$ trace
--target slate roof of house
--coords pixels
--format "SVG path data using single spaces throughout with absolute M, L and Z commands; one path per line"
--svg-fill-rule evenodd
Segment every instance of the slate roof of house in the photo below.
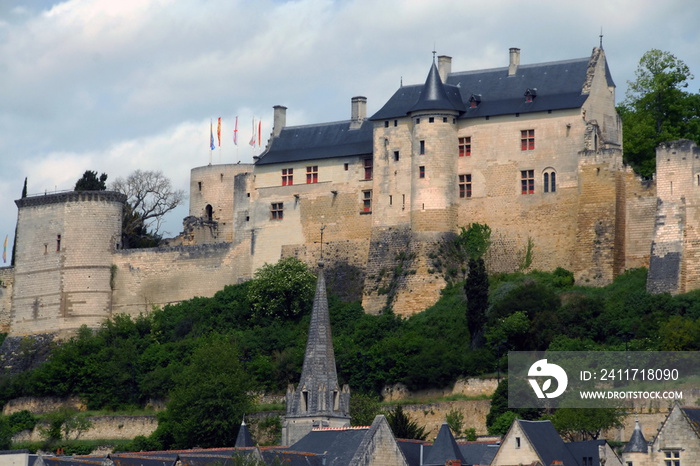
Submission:
M 454 438 L 447 424 L 448 423 L 443 423 L 440 428 L 437 436 L 425 459 L 424 465 L 429 466 L 435 466 L 444 465 L 449 460 L 460 460 L 462 464 L 466 464 L 466 462 L 457 443 Z
M 688 407 L 686 406 L 681 408 L 686 417 L 689 421 L 698 436 L 700 437 L 700 408 Z
M 516 420 L 532 446 L 542 460 L 544 464 L 549 465 L 555 460 L 562 461 L 564 465 L 576 465 L 580 463 L 574 458 L 569 450 L 550 421 L 534 421 Z
M 648 443 L 643 434 L 640 427 L 639 421 L 636 421 L 634 430 L 629 440 L 623 449 L 623 453 L 639 452 L 648 453 Z
M 356 428 L 315 429 L 301 439 L 296 443 L 287 449 L 292 451 L 313 453 L 319 455 L 326 453 L 326 465 L 333 466 L 347 465 L 355 454 L 366 433 L 369 431 L 369 427 L 358 427 Z
M 435 63 L 433 63 L 425 83 L 420 90 L 417 100 L 408 112 L 414 112 L 424 110 L 443 110 L 456 111 L 460 113 L 465 111 L 465 106 L 460 97 L 459 90 L 453 86 L 445 86 L 442 81 Z
M 251 447 L 255 446 L 252 437 L 248 428 L 244 420 L 239 429 L 235 443 L 235 447 Z
M 271 139 L 271 144 L 267 151 L 257 160 L 256 165 L 262 165 L 286 162 L 313 160 L 351 156 L 371 155 L 373 151 L 373 123 L 365 120 L 359 128 L 351 130 L 351 120 L 311 125 L 287 127 L 283 128 L 278 136 Z
M 592 466 L 600 466 L 599 455 L 599 447 L 605 445 L 606 441 L 601 439 L 596 440 L 572 442 L 565 443 L 565 445 L 574 458 L 578 461 L 576 464 L 580 465 L 584 464 L 582 460 L 584 457 L 593 459 Z
M 465 461 L 463 464 L 476 465 L 490 465 L 498 450 L 500 443 L 489 442 L 457 442 Z

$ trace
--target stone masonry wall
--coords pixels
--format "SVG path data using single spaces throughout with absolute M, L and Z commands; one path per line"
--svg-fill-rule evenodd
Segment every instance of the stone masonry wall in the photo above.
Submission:
M 113 313 L 135 315 L 149 312 L 154 306 L 159 307 L 189 299 L 196 296 L 210 297 L 225 286 L 250 278 L 250 257 L 247 253 L 249 247 L 246 243 L 234 246 L 228 242 L 219 244 L 119 251 L 113 255 Z
M 0 270 L 0 333 L 8 333 L 10 330 L 11 320 L 10 316 L 12 299 L 12 292 L 14 281 L 14 267 L 2 267 Z
M 627 168 L 623 175 L 624 198 L 620 198 L 617 202 L 623 202 L 625 206 L 623 233 L 625 238 L 624 259 L 624 269 L 643 267 L 648 267 L 652 240 L 654 232 L 654 221 L 657 203 L 656 183 L 652 180 L 643 180 L 638 176 L 634 174 L 631 168 Z

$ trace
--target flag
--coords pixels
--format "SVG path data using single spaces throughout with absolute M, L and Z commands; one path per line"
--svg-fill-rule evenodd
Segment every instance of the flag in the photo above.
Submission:
M 6 235 L 6 237 L 4 241 L 3 252 L 3 263 L 6 263 L 7 261 L 7 254 L 8 236 L 10 235 Z
M 220 148 L 221 144 L 221 117 L 219 117 L 218 120 L 217 133 L 218 145 Z
M 261 119 L 258 124 L 258 146 L 261 147 Z
M 235 121 L 235 125 L 233 135 L 233 139 L 234 145 L 237 145 L 237 141 L 238 123 L 238 116 L 236 116 Z
M 210 150 L 214 150 L 215 148 L 213 133 L 213 128 L 211 120 L 210 121 Z
M 253 147 L 255 147 L 256 142 L 255 125 L 254 117 L 253 116 L 252 125 L 252 136 L 250 142 L 249 140 L 249 145 L 251 145 Z

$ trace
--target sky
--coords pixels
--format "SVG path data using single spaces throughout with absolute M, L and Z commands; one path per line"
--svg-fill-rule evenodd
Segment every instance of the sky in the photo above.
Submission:
M 690 82 L 689 91 L 700 91 L 700 28 L 700 3 L 681 0 L 591 0 L 584 2 L 553 0 L 379 0 L 254 0 L 0 0 L 0 245 L 8 235 L 8 265 L 10 255 L 17 216 L 14 200 L 20 197 L 26 176 L 29 195 L 71 189 L 86 170 L 108 174 L 108 183 L 137 169 L 162 171 L 178 189 L 188 191 L 190 169 L 210 163 L 249 163 L 262 149 L 249 146 L 253 120 L 262 121 L 263 147 L 272 129 L 273 105 L 286 105 L 288 126 L 350 119 L 350 98 L 360 95 L 368 97 L 367 112 L 371 116 L 402 84 L 423 84 L 432 62 L 432 52 L 453 57 L 453 72 L 507 66 L 509 47 L 520 47 L 522 64 L 588 57 L 602 39 L 620 103 L 642 55 L 653 48 L 669 52 L 686 63 L 699 78 Z M 164 236 L 178 235 L 190 201 L 167 215 Z M 222 118 L 222 146 L 209 150 L 210 122 Z M 233 144 L 234 118 L 238 117 L 238 146 Z

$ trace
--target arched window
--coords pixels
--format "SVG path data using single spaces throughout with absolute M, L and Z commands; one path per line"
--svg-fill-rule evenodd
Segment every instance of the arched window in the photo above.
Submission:
M 543 193 L 552 193 L 556 192 L 557 185 L 556 176 L 556 171 L 552 168 L 546 168 L 543 173 Z
M 206 216 L 207 220 L 211 222 L 213 219 L 213 210 L 212 206 L 208 204 L 205 209 L 206 213 Z

